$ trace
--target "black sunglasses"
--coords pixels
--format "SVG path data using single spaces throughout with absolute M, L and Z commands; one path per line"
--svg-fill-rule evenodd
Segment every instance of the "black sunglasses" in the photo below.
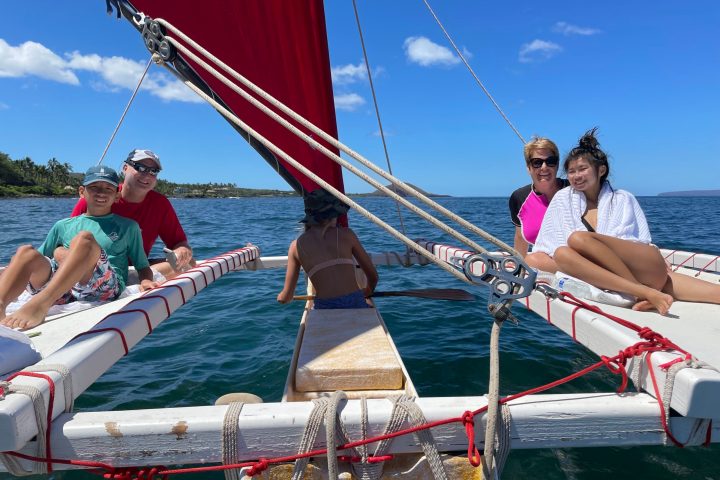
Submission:
M 138 172 L 141 173 L 147 173 L 153 176 L 158 176 L 156 175 L 160 172 L 160 168 L 154 167 L 149 167 L 141 163 L 132 161 L 130 160 L 126 160 L 125 163 L 130 166 Z
M 534 169 L 538 169 L 542 167 L 544 162 L 549 168 L 553 168 L 558 166 L 559 162 L 559 156 L 551 156 L 545 159 L 539 158 L 531 158 L 529 163 Z

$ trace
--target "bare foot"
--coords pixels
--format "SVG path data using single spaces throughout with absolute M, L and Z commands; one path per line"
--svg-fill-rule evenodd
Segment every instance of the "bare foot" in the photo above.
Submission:
M 632 310 L 639 311 L 648 311 L 655 310 L 655 308 L 649 301 L 645 300 L 640 300 L 635 304 L 633 305 Z
M 672 296 L 656 290 L 652 290 L 647 297 L 647 299 L 638 301 L 632 308 L 633 310 L 640 311 L 649 311 L 655 309 L 662 315 L 666 315 L 674 300 Z
M 5 311 L 6 307 L 4 303 L 2 302 L 0 302 L 0 325 L 4 325 L 4 320 L 6 315 Z M 2 272 L 0 269 L 0 273 Z
M 26 330 L 42 324 L 48 311 L 41 306 L 33 305 L 31 300 L 15 312 L 5 317 L 0 323 L 10 328 L 19 328 L 22 330 Z

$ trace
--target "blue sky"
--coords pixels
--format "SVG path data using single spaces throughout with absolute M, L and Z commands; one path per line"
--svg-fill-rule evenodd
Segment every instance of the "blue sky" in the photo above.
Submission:
M 715 0 L 690 1 L 570 2 L 445 0 L 430 3 L 478 75 L 525 139 L 541 134 L 557 141 L 563 155 L 586 129 L 599 125 L 601 144 L 611 156 L 613 185 L 645 196 L 673 190 L 720 189 L 720 168 L 716 155 L 720 132 L 720 3 Z M 431 192 L 465 196 L 505 196 L 527 181 L 520 140 L 497 113 L 453 51 L 422 1 L 365 0 L 358 3 L 394 174 Z M 82 172 L 98 160 L 149 56 L 136 32 L 127 23 L 105 15 L 105 2 L 84 0 L 70 3 L 41 0 L 6 4 L 0 34 L 0 150 L 15 158 L 28 156 L 43 164 L 52 156 Z M 232 182 L 247 188 L 289 188 L 211 108 L 155 65 L 107 156 L 106 164 L 117 167 L 128 151 L 137 147 L 154 149 L 164 161 L 163 178 L 179 182 Z M 376 163 L 385 164 L 350 0 L 328 0 L 326 10 L 340 139 Z M 372 189 L 351 176 L 346 176 L 347 191 L 357 193 Z

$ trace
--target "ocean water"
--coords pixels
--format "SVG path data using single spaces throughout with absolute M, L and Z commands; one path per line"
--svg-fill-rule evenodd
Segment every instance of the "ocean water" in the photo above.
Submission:
M 231 392 L 252 392 L 267 401 L 280 401 L 302 310 L 302 304 L 278 305 L 275 298 L 283 284 L 283 270 L 233 273 L 219 280 L 173 315 L 81 395 L 76 404 L 77 411 L 211 405 L 219 396 Z M 481 395 L 487 390 L 488 349 L 491 321 L 486 312 L 486 296 L 480 288 L 462 285 L 447 273 L 433 266 L 381 267 L 379 290 L 395 290 L 436 287 L 467 288 L 478 294 L 479 302 L 447 302 L 396 297 L 376 300 L 420 396 Z M 624 478 L 683 479 L 720 479 L 720 446 L 696 447 L 682 449 L 667 447 L 518 450 L 510 453 L 503 478 L 586 479 Z M 198 259 L 216 255 L 251 242 L 260 246 L 263 255 L 285 255 L 290 241 L 300 233 L 301 200 L 297 198 L 247 198 L 239 199 L 173 199 Z M 504 327 L 501 338 L 501 394 L 510 394 L 553 381 L 597 361 L 595 356 L 541 319 L 519 308 L 514 309 L 521 325 Z M 720 254 L 720 198 L 645 197 L 639 199 L 648 218 L 655 244 L 669 248 Z M 74 199 L 20 199 L 0 201 L 0 264 L 6 264 L 19 244 L 39 244 L 52 223 L 70 213 Z M 507 198 L 441 198 L 438 202 L 510 244 L 514 233 L 507 214 Z M 402 245 L 351 210 L 350 222 L 369 252 L 403 251 Z M 615 390 L 619 379 L 604 370 L 555 389 L 553 393 Z M 395 205 L 388 199 L 359 197 L 357 201 L 399 229 Z M 403 221 L 409 235 L 457 244 L 436 232 L 430 224 L 406 215 Z M 81 472 L 58 472 L 55 478 L 98 478 Z

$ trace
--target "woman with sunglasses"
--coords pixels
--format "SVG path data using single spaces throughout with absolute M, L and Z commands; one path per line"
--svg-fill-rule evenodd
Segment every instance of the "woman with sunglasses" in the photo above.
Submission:
M 661 314 L 666 315 L 674 300 L 713 303 L 720 303 L 720 286 L 700 279 L 670 271 L 657 247 L 651 244 L 651 236 L 644 213 L 633 195 L 626 191 L 613 189 L 607 179 L 610 171 L 607 155 L 599 147 L 594 128 L 583 135 L 577 146 L 570 151 L 563 164 L 571 185 L 556 194 L 547 211 L 531 255 L 527 257 L 527 264 L 552 272 L 561 271 L 600 288 L 629 294 L 637 298 L 634 310 L 656 310 Z M 551 256 L 554 265 L 535 265 L 532 257 L 538 253 Z
M 167 197 L 153 190 L 157 183 L 157 176 L 163 167 L 158 156 L 150 150 L 136 149 L 130 152 L 122 167 L 123 182 L 120 186 L 120 198 L 112 207 L 112 212 L 121 216 L 135 220 L 140 225 L 145 253 L 149 256 L 150 251 L 159 236 L 168 249 L 172 250 L 176 259 L 175 265 L 162 261 L 153 263 L 152 268 L 169 278 L 193 264 L 192 252 L 185 233 L 174 209 Z M 71 216 L 76 216 L 86 212 L 87 206 L 82 197 L 74 207 Z
M 557 178 L 559 159 L 559 152 L 556 144 L 547 138 L 536 137 L 524 145 L 524 155 L 528 172 L 533 182 L 514 191 L 509 200 L 509 207 L 511 219 L 515 227 L 514 248 L 524 256 L 528 254 L 529 244 L 534 244 L 544 216 L 550 202 L 555 194 L 567 185 L 567 181 Z M 552 260 L 548 255 L 537 254 L 535 260 L 540 265 L 551 265 Z

